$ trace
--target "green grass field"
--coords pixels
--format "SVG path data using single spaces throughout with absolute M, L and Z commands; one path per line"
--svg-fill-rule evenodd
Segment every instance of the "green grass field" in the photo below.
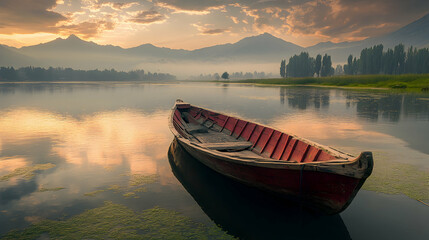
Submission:
M 403 75 L 364 75 L 342 76 L 322 77 L 288 78 L 266 79 L 251 79 L 247 80 L 231 81 L 237 83 L 252 83 L 257 84 L 280 85 L 311 85 L 330 86 L 345 87 L 368 88 L 403 89 L 414 91 L 429 91 L 429 74 L 405 74 Z

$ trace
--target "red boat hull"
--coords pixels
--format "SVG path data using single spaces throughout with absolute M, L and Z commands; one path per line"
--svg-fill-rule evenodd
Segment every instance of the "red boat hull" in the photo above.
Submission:
M 253 186 L 268 191 L 278 193 L 285 197 L 302 203 L 306 206 L 314 209 L 321 210 L 328 214 L 334 214 L 340 212 L 348 206 L 361 186 L 360 179 L 330 173 L 310 171 L 304 170 L 298 170 L 265 168 L 228 162 L 205 154 L 179 140 L 178 142 L 195 158 L 207 166 L 221 174 L 228 176 L 248 185 Z

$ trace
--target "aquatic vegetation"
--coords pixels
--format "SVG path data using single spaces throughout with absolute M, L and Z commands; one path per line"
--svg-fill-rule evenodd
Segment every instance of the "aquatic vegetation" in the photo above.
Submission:
M 47 188 L 42 187 L 38 189 L 38 192 L 42 192 L 55 191 L 59 191 L 66 188 L 62 187 L 50 188 Z
M 121 188 L 124 188 L 119 185 L 114 184 L 116 185 L 114 185 L 110 185 L 108 189 L 108 190 L 112 190 L 117 191 L 121 190 Z
M 92 191 L 94 192 L 85 193 L 84 196 L 95 197 L 97 194 L 107 191 L 106 189 L 99 189 L 101 190 Z
M 123 196 L 127 198 L 139 198 L 138 195 L 137 197 L 135 192 L 126 192 L 128 193 L 124 193 Z
M 143 187 L 141 187 L 136 189 L 135 188 L 134 192 L 146 192 L 147 190 L 147 188 Z
M 123 205 L 117 204 L 110 202 L 107 202 L 101 207 L 89 210 L 63 221 L 45 220 L 34 224 L 23 230 L 14 230 L 3 236 L 3 239 L 31 239 L 44 238 L 48 237 L 54 239 L 235 239 L 216 226 L 208 226 L 194 221 L 188 217 L 184 216 L 177 212 L 158 207 L 156 207 L 139 212 L 135 212 Z
M 426 169 L 419 169 L 418 167 L 408 164 L 389 161 L 389 160 L 384 154 L 375 153 L 374 160 L 375 161 L 372 175 L 368 178 L 363 186 L 362 189 L 390 194 L 404 194 L 411 198 L 421 200 L 429 200 L 429 171 Z
M 131 174 L 130 177 L 130 181 L 129 186 L 139 186 L 147 184 L 154 183 L 158 180 L 159 176 L 157 175 L 147 175 L 135 174 Z
M 111 185 L 107 188 L 106 189 L 102 189 L 87 193 L 84 194 L 84 196 L 88 196 L 93 197 L 97 195 L 99 193 L 107 191 L 115 191 L 113 192 L 118 193 L 123 192 L 122 196 L 126 198 L 138 198 L 137 193 L 145 192 L 148 190 L 147 189 L 144 185 L 150 184 L 155 182 L 158 181 L 159 177 L 158 175 L 151 175 L 131 174 L 124 174 L 124 176 L 130 176 L 130 179 L 127 186 L 122 186 L 117 184 Z
M 50 163 L 46 163 L 48 164 L 39 164 L 31 166 L 26 167 L 18 168 L 14 170 L 10 173 L 2 176 L 0 176 L 0 181 L 7 181 L 15 177 L 21 177 L 27 180 L 28 180 L 34 177 L 37 171 L 46 170 L 54 167 L 57 165 Z

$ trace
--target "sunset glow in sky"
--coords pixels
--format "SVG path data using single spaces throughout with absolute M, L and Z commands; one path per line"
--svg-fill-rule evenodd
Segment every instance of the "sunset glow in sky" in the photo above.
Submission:
M 341 42 L 359 40 L 393 31 L 427 14 L 429 9 L 429 1 L 424 0 L 254 0 L 56 0 L 0 0 L 0 44 L 18 47 L 37 44 L 73 34 L 83 39 L 93 41 L 99 44 L 110 44 L 125 47 L 132 47 L 147 43 L 162 47 L 192 49 L 238 41 L 242 38 L 268 32 L 275 36 L 302 46 L 308 46 L 325 41 Z

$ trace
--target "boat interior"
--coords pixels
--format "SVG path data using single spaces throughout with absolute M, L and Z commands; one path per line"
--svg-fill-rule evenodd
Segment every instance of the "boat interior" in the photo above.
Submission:
M 235 156 L 241 157 L 254 158 L 262 157 L 274 160 L 293 162 L 320 162 L 338 159 L 320 147 L 309 144 L 293 136 L 268 127 L 208 110 L 193 106 L 187 103 L 176 103 L 176 108 L 173 115 L 173 125 L 179 134 L 188 139 L 194 144 L 209 149 L 223 152 L 227 154 L 231 153 Z

